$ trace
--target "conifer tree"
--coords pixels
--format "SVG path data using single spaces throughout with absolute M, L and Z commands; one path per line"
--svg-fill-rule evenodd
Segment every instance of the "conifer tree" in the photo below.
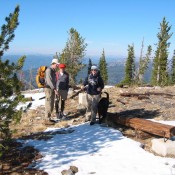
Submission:
M 106 62 L 104 49 L 103 48 L 102 55 L 100 58 L 99 63 L 99 68 L 101 76 L 104 82 L 104 84 L 107 84 L 108 80 L 107 64 Z
M 1 137 L 5 140 L 11 137 L 11 132 L 9 128 L 9 124 L 13 121 L 15 120 L 19 120 L 21 116 L 21 110 L 16 110 L 16 108 L 19 103 L 19 102 L 23 101 L 23 97 L 20 92 L 20 89 L 22 85 L 17 76 L 18 70 L 19 72 L 22 68 L 25 60 L 25 56 L 19 58 L 17 63 L 10 63 L 9 59 L 4 61 L 3 62 L 2 57 L 5 51 L 9 50 L 9 43 L 13 40 L 15 36 L 14 32 L 18 25 L 19 6 L 17 6 L 14 10 L 14 12 L 9 14 L 9 16 L 5 18 L 6 24 L 2 25 L 1 29 L 0 38 L 0 131 Z M 1 153 L 1 148 L 0 151 Z
M 125 77 L 123 81 L 120 83 L 126 85 L 131 85 L 133 82 L 135 68 L 134 57 L 135 59 L 134 52 L 134 45 L 130 46 L 132 45 L 128 45 L 128 55 L 125 66 Z
M 167 41 L 171 38 L 172 34 L 173 33 L 169 33 L 171 28 L 171 27 L 164 17 L 161 24 L 160 25 L 160 31 L 157 35 L 158 40 L 157 49 L 155 52 L 155 56 L 153 61 L 153 65 L 151 81 L 152 85 L 159 85 L 161 86 L 168 85 L 169 80 L 168 71 L 168 66 L 167 68 L 168 60 L 168 49 L 170 45 L 171 44 Z
M 90 74 L 91 70 L 92 62 L 90 58 L 89 57 L 88 70 L 88 76 Z
M 75 79 L 77 74 L 81 69 L 84 65 L 82 64 L 82 60 L 85 55 L 85 50 L 87 46 L 86 42 L 85 44 L 85 39 L 81 37 L 79 33 L 78 33 L 76 29 L 72 28 L 69 31 L 69 37 L 65 47 L 62 52 L 59 56 L 59 61 L 66 64 L 66 68 L 69 74 L 70 80 L 70 82 L 73 86 L 75 83 Z
M 175 49 L 174 52 L 171 62 L 171 82 L 174 86 L 175 82 Z

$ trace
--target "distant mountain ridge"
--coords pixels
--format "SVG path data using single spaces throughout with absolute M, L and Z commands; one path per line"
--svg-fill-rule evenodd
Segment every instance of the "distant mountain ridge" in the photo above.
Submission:
M 53 60 L 53 55 L 26 55 L 26 58 L 23 68 L 24 71 L 31 69 L 34 69 L 40 67 L 42 65 L 47 65 L 49 66 L 51 62 L 52 58 Z M 7 55 L 3 57 L 3 60 L 8 59 L 12 62 L 15 62 L 16 63 L 18 59 L 22 56 L 24 55 Z
M 53 60 L 54 55 L 26 55 L 26 59 L 23 67 L 23 70 L 25 70 L 37 68 L 42 65 L 46 65 L 49 66 L 51 62 L 52 58 Z M 22 56 L 24 55 L 6 55 L 1 59 L 5 60 L 8 59 L 12 62 L 17 62 L 18 59 Z M 82 61 L 84 64 L 88 64 L 89 60 L 89 58 L 90 58 L 93 64 L 98 64 L 100 58 L 96 57 L 90 57 L 86 56 Z M 120 61 L 123 62 L 124 60 L 124 58 L 108 57 L 110 58 L 106 58 L 107 63 L 115 62 L 118 61 L 116 62 Z
M 32 72 L 32 76 L 33 78 L 32 83 L 36 88 L 35 78 L 37 71 L 38 67 L 42 66 L 40 65 L 45 65 L 49 66 L 53 57 L 53 55 L 27 55 L 26 58 L 23 68 L 24 74 L 24 79 L 28 82 L 30 82 L 30 71 Z M 123 58 L 118 58 L 112 57 L 110 58 L 106 58 L 108 73 L 108 84 L 110 85 L 114 85 L 122 81 L 125 75 L 125 59 Z M 78 74 L 76 78 L 77 83 L 81 81 L 79 80 L 84 80 L 87 75 L 87 66 L 85 66 Z M 8 59 L 12 62 L 17 62 L 17 61 L 22 55 L 7 55 L 2 58 L 3 60 Z M 95 57 L 94 58 L 90 58 L 93 64 L 94 64 L 98 65 L 99 61 L 99 58 Z M 145 77 L 146 77 L 146 81 L 149 81 L 150 73 L 150 71 L 147 71 Z M 89 60 L 89 58 L 87 57 L 83 59 L 83 63 L 86 64 L 88 64 Z

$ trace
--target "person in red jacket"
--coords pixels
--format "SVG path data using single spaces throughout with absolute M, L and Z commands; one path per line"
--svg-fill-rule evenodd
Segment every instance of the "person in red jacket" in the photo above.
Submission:
M 60 119 L 65 116 L 64 113 L 65 104 L 65 100 L 67 99 L 69 87 L 69 74 L 65 71 L 66 65 L 64 64 L 59 64 L 59 70 L 60 71 L 56 72 L 56 88 L 58 92 L 58 95 L 55 102 L 55 106 L 57 118 Z M 61 103 L 60 105 L 58 104 Z

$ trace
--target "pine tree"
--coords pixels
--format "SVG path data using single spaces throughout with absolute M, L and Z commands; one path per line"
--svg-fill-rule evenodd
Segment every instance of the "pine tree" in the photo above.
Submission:
M 2 61 L 2 57 L 5 51 L 9 50 L 9 44 L 14 38 L 15 37 L 14 32 L 18 25 L 19 25 L 18 20 L 19 10 L 20 10 L 18 5 L 13 12 L 9 16 L 5 18 L 6 24 L 2 25 L 1 29 L 0 38 L 0 131 L 1 137 L 5 140 L 11 137 L 11 132 L 9 128 L 9 125 L 12 121 L 16 120 L 16 121 L 20 119 L 22 110 L 16 110 L 16 108 L 19 103 L 19 102 L 23 101 L 23 97 L 20 92 L 21 87 L 22 85 L 17 76 L 18 70 L 19 72 L 22 68 L 25 60 L 25 56 L 19 58 L 17 63 L 12 63 L 11 64 L 9 60 Z M 2 151 L 0 148 L 0 152 Z
M 108 80 L 107 64 L 106 62 L 104 49 L 103 48 L 102 55 L 100 58 L 99 63 L 99 68 L 101 76 L 104 82 L 104 84 L 107 84 Z
M 119 84 L 130 85 L 134 82 L 133 81 L 135 68 L 134 57 L 135 59 L 134 52 L 134 45 L 130 46 L 132 45 L 128 45 L 128 55 L 125 66 L 125 76 L 124 80 Z
M 171 62 L 171 82 L 174 86 L 175 82 L 175 49 L 174 52 Z
M 86 42 L 85 44 L 85 39 L 81 37 L 79 33 L 73 28 L 71 28 L 69 32 L 69 37 L 65 47 L 62 52 L 59 56 L 59 61 L 66 64 L 67 68 L 66 68 L 69 74 L 70 79 L 70 83 L 73 85 L 74 85 L 76 80 L 75 80 L 77 73 L 81 70 L 84 65 L 82 64 L 82 60 L 85 55 L 85 50 L 87 46 Z
M 159 85 L 161 86 L 168 85 L 169 80 L 168 71 L 168 53 L 168 49 L 170 45 L 171 44 L 167 41 L 171 38 L 172 34 L 173 33 L 169 34 L 171 27 L 164 17 L 161 24 L 160 25 L 160 31 L 157 35 L 158 39 L 157 49 L 155 52 L 155 56 L 153 61 L 153 65 L 151 81 L 152 85 Z
M 89 57 L 88 70 L 88 76 L 90 74 L 91 70 L 92 62 L 90 58 Z

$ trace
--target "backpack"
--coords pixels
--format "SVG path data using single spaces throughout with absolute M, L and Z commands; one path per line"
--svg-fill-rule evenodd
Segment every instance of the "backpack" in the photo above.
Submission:
M 47 68 L 47 66 L 40 66 L 37 71 L 36 79 L 36 83 L 39 89 L 40 88 L 44 88 L 46 84 L 45 83 L 45 72 Z

